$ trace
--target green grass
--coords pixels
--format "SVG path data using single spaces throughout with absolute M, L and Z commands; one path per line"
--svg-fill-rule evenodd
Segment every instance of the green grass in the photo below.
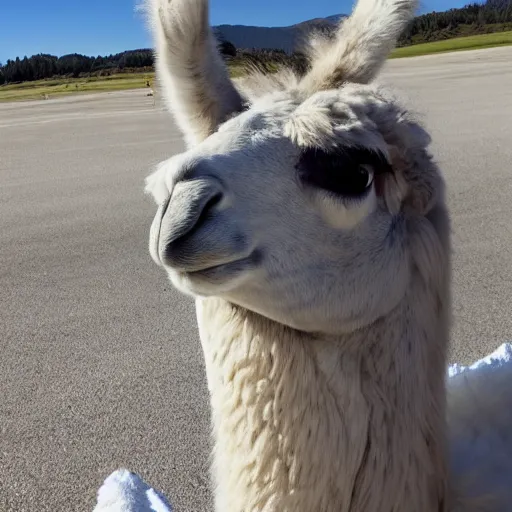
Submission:
M 512 31 L 500 32 L 463 37 L 413 45 L 396 49 L 391 55 L 391 58 L 396 58 L 417 56 L 440 53 L 458 51 L 480 49 L 501 46 L 512 45 Z
M 83 78 L 58 78 L 11 84 L 0 86 L 0 102 L 35 100 L 42 100 L 46 94 L 51 99 L 57 97 L 69 95 L 145 88 L 148 79 L 153 87 L 154 81 L 154 73 L 123 73 L 106 76 L 98 76 Z M 230 74 L 233 78 L 242 76 L 245 68 L 239 63 L 235 63 L 229 68 Z
M 232 79 L 233 78 L 238 78 L 242 77 L 245 73 L 245 69 L 243 65 L 237 63 L 233 63 L 228 65 L 229 73 Z
M 126 73 L 99 77 L 50 79 L 0 86 L 0 101 L 15 101 L 39 99 L 43 99 L 46 93 L 50 98 L 67 95 L 124 90 L 142 88 L 146 87 L 146 81 L 149 80 L 152 85 L 154 81 L 154 73 Z
M 229 73 L 231 78 L 239 78 L 244 76 L 247 72 L 247 67 L 244 63 L 235 60 L 234 62 L 229 62 L 228 67 Z M 270 72 L 277 72 L 279 69 L 279 64 L 272 62 L 267 62 L 267 66 Z

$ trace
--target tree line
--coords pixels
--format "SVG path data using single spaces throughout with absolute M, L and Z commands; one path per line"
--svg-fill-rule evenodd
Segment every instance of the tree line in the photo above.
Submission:
M 154 55 L 152 49 L 139 49 L 108 56 L 90 57 L 78 54 L 71 54 L 60 57 L 46 54 L 41 54 L 7 61 L 5 65 L 0 65 L 0 85 L 7 83 L 38 80 L 56 76 L 75 77 L 96 75 L 135 70 L 152 70 L 154 66 Z M 445 12 L 434 12 L 416 17 L 410 24 L 399 39 L 399 47 L 412 44 L 486 32 L 506 30 L 512 30 L 512 0 L 486 0 L 484 4 L 474 3 L 458 9 L 451 9 Z M 250 51 L 235 48 L 229 41 L 225 41 L 220 34 L 217 34 L 221 51 L 226 58 L 247 57 Z M 278 50 L 257 51 L 259 59 L 272 59 L 277 55 L 281 59 L 283 51 Z M 291 55 L 290 59 L 300 61 L 300 55 Z
M 443 12 L 434 12 L 416 17 L 410 24 L 399 39 L 398 45 L 402 46 L 450 38 L 462 35 L 472 35 L 480 33 L 497 31 L 512 30 L 512 0 L 486 0 L 486 3 L 475 3 L 469 4 L 462 8 L 453 9 Z
M 152 68 L 154 63 L 153 52 L 149 48 L 140 50 L 128 51 L 114 55 L 91 57 L 78 54 L 65 55 L 61 57 L 45 54 L 32 55 L 29 59 L 25 56 L 22 60 L 18 57 L 14 60 L 8 60 L 6 64 L 0 67 L 0 83 L 7 83 L 38 80 L 58 76 L 78 77 L 84 74 L 106 74 L 110 71 L 122 71 L 126 69 L 133 69 Z

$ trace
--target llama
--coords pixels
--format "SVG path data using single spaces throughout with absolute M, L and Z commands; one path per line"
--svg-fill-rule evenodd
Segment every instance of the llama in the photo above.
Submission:
M 187 150 L 163 163 L 146 179 L 146 190 L 159 206 L 150 229 L 149 250 L 155 262 L 162 267 L 176 289 L 195 298 L 211 403 L 214 444 L 213 472 L 216 511 L 437 512 L 505 510 L 512 501 L 511 416 L 502 415 L 498 424 L 497 411 L 512 410 L 511 394 L 490 388 L 469 406 L 458 399 L 457 390 L 447 395 L 445 378 L 450 324 L 450 224 L 442 175 L 428 151 L 430 136 L 390 95 L 371 84 L 416 8 L 414 0 L 360 0 L 332 38 L 313 36 L 308 51 L 310 67 L 301 74 L 284 69 L 273 75 L 256 71 L 234 85 L 218 52 L 209 25 L 207 0 L 149 0 L 148 9 L 155 39 L 158 75 L 166 101 L 186 139 Z M 485 464 L 469 464 L 458 470 L 457 441 L 464 435 L 468 445 L 493 426 L 494 454 Z M 493 414 L 482 415 L 477 407 L 492 397 Z M 498 471 L 502 480 L 489 482 L 490 471 Z

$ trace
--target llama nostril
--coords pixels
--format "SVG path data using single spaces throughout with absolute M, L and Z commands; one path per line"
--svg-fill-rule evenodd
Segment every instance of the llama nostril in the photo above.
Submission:
M 207 220 L 215 206 L 220 203 L 222 198 L 222 194 L 223 193 L 219 192 L 208 200 L 204 206 L 202 211 L 198 218 L 196 223 L 193 227 L 189 233 L 190 233 L 198 228 Z

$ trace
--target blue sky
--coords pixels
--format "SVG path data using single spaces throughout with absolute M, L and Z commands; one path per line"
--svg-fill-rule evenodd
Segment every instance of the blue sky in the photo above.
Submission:
M 88 0 L 84 1 L 64 0 L 1 0 L 0 15 L 0 62 L 4 63 L 9 58 L 28 56 L 38 53 L 48 53 L 60 56 L 67 53 L 82 53 L 88 55 L 101 55 L 152 46 L 141 15 L 135 12 L 136 0 Z M 268 26 L 282 26 L 292 24 L 312 18 L 350 12 L 353 0 L 210 0 L 212 24 L 238 24 Z M 440 11 L 467 4 L 470 0 L 422 0 L 421 12 Z

